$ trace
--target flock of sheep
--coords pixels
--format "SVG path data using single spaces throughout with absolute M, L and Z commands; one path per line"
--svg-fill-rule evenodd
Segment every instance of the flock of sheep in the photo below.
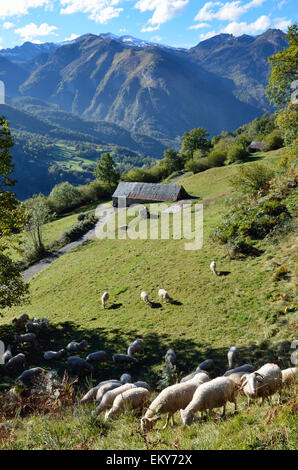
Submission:
M 227 354 L 229 368 L 222 376 L 211 379 L 210 374 L 214 368 L 214 363 L 212 359 L 207 359 L 200 363 L 195 371 L 181 379 L 180 383 L 169 386 L 160 392 L 150 404 L 152 390 L 150 385 L 144 381 L 133 382 L 131 375 L 127 373 L 122 374 L 120 380 L 112 379 L 104 381 L 93 387 L 81 398 L 80 404 L 95 402 L 96 408 L 91 414 L 98 416 L 105 411 L 105 421 L 115 418 L 128 407 L 132 409 L 147 409 L 141 420 L 141 426 L 144 432 L 153 428 L 154 424 L 163 414 L 167 414 L 165 429 L 171 419 L 174 424 L 174 414 L 180 410 L 181 418 L 183 425 L 189 425 L 197 419 L 196 412 L 210 412 L 216 408 L 223 407 L 223 415 L 228 402 L 234 403 L 236 411 L 237 407 L 236 397 L 239 393 L 243 393 L 248 399 L 248 404 L 258 398 L 262 398 L 262 402 L 277 392 L 279 401 L 282 389 L 295 383 L 297 371 L 295 367 L 283 370 L 276 364 L 265 364 L 259 369 L 255 371 L 253 365 L 245 364 L 235 368 L 239 355 L 237 348 L 233 345 Z M 40 320 L 34 317 L 31 321 L 26 313 L 12 321 L 20 328 L 25 328 L 25 333 L 14 335 L 14 344 L 30 343 L 36 345 L 38 341 L 38 333 L 49 328 L 49 323 L 47 319 Z M 84 359 L 78 356 L 72 356 L 67 359 L 69 369 L 72 374 L 79 375 L 93 372 L 95 363 L 107 362 L 107 355 L 104 350 L 91 353 Z M 72 341 L 63 349 L 56 351 L 46 351 L 43 356 L 46 361 L 58 361 L 63 359 L 67 351 L 71 353 L 79 353 L 85 351 L 88 346 L 87 340 L 79 342 Z M 135 355 L 144 354 L 144 345 L 142 339 L 138 338 L 128 347 L 127 354 L 114 354 L 113 361 L 119 364 L 128 364 L 137 362 Z M 4 371 L 10 372 L 24 366 L 25 362 L 25 356 L 22 352 L 13 357 L 11 345 L 9 345 L 3 355 Z M 17 380 L 27 386 L 33 385 L 37 377 L 47 373 L 42 367 L 35 367 L 22 372 Z M 169 349 L 164 357 L 167 367 L 172 368 L 176 363 L 176 354 L 173 349 Z M 169 295 L 161 289 L 160 296 L 169 301 Z

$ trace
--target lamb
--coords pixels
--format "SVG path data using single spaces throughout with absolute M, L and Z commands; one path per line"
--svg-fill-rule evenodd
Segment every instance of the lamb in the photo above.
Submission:
M 91 373 L 95 370 L 94 369 L 93 365 L 88 362 L 80 357 L 73 356 L 68 358 L 68 365 L 70 370 L 72 374 L 76 374 L 80 375 L 84 373 Z
M 110 410 L 106 412 L 105 417 L 105 421 L 108 421 L 116 416 L 120 414 L 120 413 L 127 405 L 134 409 L 143 408 L 149 401 L 150 392 L 146 388 L 137 387 L 126 391 L 116 397 Z
M 206 359 L 206 360 L 200 363 L 197 368 L 196 371 L 207 371 L 207 372 L 213 369 L 214 369 L 214 361 L 211 359 Z
M 32 385 L 36 378 L 44 372 L 45 372 L 45 370 L 39 367 L 35 367 L 37 368 L 32 368 L 24 371 L 18 378 L 17 381 L 19 381 L 23 383 L 24 385 L 28 386 Z
M 234 346 L 232 346 L 228 352 L 227 357 L 228 357 L 228 361 L 229 369 L 233 369 L 235 365 L 236 359 L 237 361 L 238 352 L 237 348 Z
M 33 344 L 35 346 L 37 345 L 37 341 L 36 334 L 31 332 L 32 333 L 27 333 L 20 335 L 14 335 L 14 342 L 18 344 L 29 343 Z
M 128 348 L 127 353 L 128 356 L 133 356 L 137 353 L 142 353 L 144 348 L 142 339 L 138 338 L 133 343 L 132 342 Z
M 215 261 L 211 262 L 210 267 L 210 268 L 213 274 L 217 276 L 218 274 L 216 268 L 216 263 Z
M 84 340 L 79 343 L 78 343 L 74 341 L 70 342 L 67 346 L 67 350 L 71 352 L 77 352 L 85 350 L 88 346 L 88 342 L 85 340 Z
M 241 388 L 248 399 L 248 407 L 250 404 L 251 399 L 256 399 L 261 396 L 263 404 L 265 398 L 270 396 L 274 394 L 280 390 L 282 386 L 282 375 L 281 370 L 278 365 L 274 364 L 266 364 L 256 371 L 250 374 L 244 375 L 241 379 Z
M 29 320 L 29 315 L 25 313 L 18 318 L 14 318 L 12 321 L 12 323 L 14 323 L 19 327 L 23 327 Z
M 120 380 L 121 383 L 124 384 L 132 383 L 132 378 L 130 374 L 126 373 L 125 373 L 121 375 Z
M 106 392 L 102 398 L 98 407 L 92 414 L 98 416 L 100 413 L 109 408 L 112 407 L 114 401 L 116 397 L 126 391 L 137 387 L 133 384 L 132 384 L 127 383 L 123 385 Z
M 165 357 L 166 364 L 170 366 L 174 366 L 176 362 L 176 354 L 174 350 L 173 349 L 169 349 L 166 354 Z
M 203 384 L 197 388 L 191 401 L 185 409 L 181 409 L 181 418 L 184 425 L 191 425 L 197 411 L 203 412 L 209 410 L 209 414 L 212 409 L 223 406 L 223 417 L 224 415 L 227 402 L 232 402 L 235 406 L 235 412 L 237 409 L 236 394 L 238 389 L 237 385 L 233 381 L 226 377 L 218 377 L 208 382 Z
M 86 358 L 87 361 L 91 363 L 98 362 L 106 362 L 108 358 L 107 359 L 107 355 L 105 351 L 98 351 L 96 352 L 90 353 Z
M 297 367 L 292 367 L 294 368 L 290 368 L 282 370 L 282 387 L 285 388 L 289 387 L 295 384 L 295 383 L 297 379 Z
M 124 354 L 114 354 L 112 358 L 113 358 L 114 363 L 119 364 L 133 364 L 138 362 L 137 359 L 131 356 Z
M 19 354 L 15 356 L 8 360 L 8 361 L 5 365 L 5 369 L 9 370 L 16 369 L 17 369 L 24 365 L 25 361 L 25 356 L 23 353 L 19 353 Z
M 45 360 L 60 360 L 65 355 L 65 351 L 66 350 L 62 349 L 58 351 L 49 351 L 45 352 L 43 357 L 44 357 Z
M 141 294 L 141 300 L 145 303 L 151 307 L 153 306 L 152 302 L 149 301 L 148 294 L 144 291 L 142 291 Z
M 238 367 L 234 369 L 231 369 L 225 372 L 223 376 L 227 377 L 232 374 L 235 373 L 241 372 L 245 372 L 250 373 L 254 371 L 254 367 L 250 364 L 245 364 L 243 365 Z
M 169 295 L 167 291 L 163 289 L 159 289 L 158 294 L 159 299 L 162 300 L 167 301 L 171 303 L 173 303 L 173 300 Z
M 187 382 L 176 384 L 165 388 L 155 399 L 150 405 L 147 411 L 141 421 L 141 426 L 143 431 L 147 431 L 153 428 L 155 421 L 159 419 L 160 415 L 167 413 L 167 418 L 163 430 L 168 426 L 168 424 L 171 417 L 173 425 L 174 423 L 173 415 L 180 409 L 183 409 L 190 403 L 197 388 L 205 382 L 209 381 L 209 377 L 208 374 L 201 373 L 196 375 L 193 379 Z
M 87 403 L 92 401 L 96 399 L 96 396 L 99 389 L 102 385 L 109 383 L 115 383 L 119 386 L 121 386 L 121 382 L 117 380 L 112 379 L 110 380 L 101 382 L 96 386 L 90 389 L 83 397 L 80 401 L 81 404 Z
M 4 365 L 5 364 L 13 357 L 11 350 L 11 345 L 8 345 L 8 346 L 2 357 L 2 361 Z
M 101 298 L 102 306 L 104 309 L 106 306 L 107 302 L 109 298 L 109 296 L 108 292 L 104 292 L 104 293 Z

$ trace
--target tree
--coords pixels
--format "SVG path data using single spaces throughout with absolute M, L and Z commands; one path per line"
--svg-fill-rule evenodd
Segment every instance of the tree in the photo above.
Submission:
M 12 174 L 14 167 L 12 163 L 11 150 L 13 143 L 9 127 L 9 123 L 0 117 L 0 308 L 9 307 L 20 304 L 25 301 L 28 295 L 28 287 L 22 280 L 20 267 L 10 259 L 8 250 L 12 248 L 19 248 L 20 242 L 17 235 L 23 228 L 25 221 L 24 213 L 21 209 L 19 203 L 16 199 L 15 194 L 7 189 L 15 186 L 15 181 L 11 179 L 10 175 Z
M 165 150 L 164 155 L 164 159 L 163 161 L 165 165 L 168 169 L 169 173 L 170 174 L 176 171 L 182 170 L 184 167 L 184 160 L 179 152 L 173 149 L 173 148 L 169 148 Z
M 24 204 L 28 215 L 26 224 L 25 229 L 29 236 L 31 240 L 33 247 L 35 255 L 40 255 L 44 253 L 45 249 L 42 237 L 42 228 L 45 223 L 49 220 L 50 213 L 50 209 L 44 196 L 41 194 L 28 199 Z
M 287 36 L 289 47 L 284 49 L 283 50 L 268 58 L 272 70 L 266 90 L 270 102 L 279 108 L 283 108 L 290 100 L 293 90 L 291 86 L 294 81 L 298 79 L 298 30 L 297 23 L 288 28 Z
M 81 203 L 82 197 L 80 190 L 75 187 L 68 182 L 64 182 L 59 184 L 54 187 L 49 196 L 49 202 L 53 210 L 59 213 L 77 206 Z
M 102 156 L 95 169 L 95 175 L 97 179 L 108 183 L 110 187 L 110 188 L 119 181 L 120 174 L 115 170 L 116 166 L 110 154 L 111 153 L 107 153 Z
M 187 156 L 187 159 L 193 158 L 193 155 L 196 150 L 201 150 L 203 158 L 211 148 L 211 142 L 207 138 L 209 134 L 206 129 L 200 128 L 196 128 L 188 132 L 184 132 L 183 138 L 181 152 Z

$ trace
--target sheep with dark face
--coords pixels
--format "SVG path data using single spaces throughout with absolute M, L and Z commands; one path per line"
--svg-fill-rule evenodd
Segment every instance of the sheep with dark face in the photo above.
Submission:
M 238 386 L 233 381 L 226 377 L 218 377 L 210 381 L 199 386 L 196 390 L 191 401 L 185 409 L 181 409 L 181 418 L 184 425 L 190 425 L 195 418 L 195 413 L 199 411 L 202 412 L 209 410 L 209 414 L 213 408 L 223 407 L 223 414 L 224 416 L 227 402 L 232 402 L 235 406 L 235 412 L 237 408 L 236 397 Z
M 137 353 L 142 353 L 144 349 L 143 341 L 141 338 L 137 338 L 133 343 L 132 342 L 128 348 L 127 353 L 128 356 L 133 356 Z
M 199 364 L 196 370 L 197 371 L 206 371 L 208 372 L 214 369 L 214 361 L 211 359 L 207 359 L 205 360 Z
M 34 381 L 43 373 L 45 372 L 45 370 L 39 367 L 35 367 L 37 368 L 32 368 L 24 371 L 18 378 L 17 381 L 22 382 L 24 385 L 29 386 L 33 385 Z
M 29 321 L 26 325 L 26 331 L 29 332 L 35 333 L 37 334 L 42 330 L 42 326 L 40 322 L 39 321 L 37 322 Z
M 124 384 L 132 383 L 132 377 L 129 373 L 125 373 L 121 375 L 120 380 L 121 383 Z
M 74 341 L 70 342 L 67 346 L 67 350 L 70 352 L 79 352 L 84 350 L 87 349 L 88 345 L 88 342 L 85 340 L 83 340 L 79 343 Z
M 248 406 L 250 405 L 250 401 L 258 398 L 262 398 L 262 404 L 265 398 L 268 398 L 272 395 L 280 391 L 282 384 L 282 375 L 281 370 L 278 365 L 274 364 L 266 364 L 256 371 L 250 374 L 244 375 L 241 379 L 241 388 L 248 399 Z
M 66 350 L 62 349 L 58 351 L 46 351 L 43 356 L 45 360 L 50 360 L 48 361 L 54 360 L 58 360 L 63 359 L 61 358 L 65 356 L 65 351 Z
M 230 375 L 234 373 L 243 372 L 249 373 L 254 372 L 255 369 L 253 365 L 249 364 L 245 364 L 243 365 L 238 367 L 227 371 L 224 374 L 224 376 L 228 377 Z
M 73 356 L 68 358 L 68 365 L 71 373 L 74 374 L 80 375 L 88 373 L 93 373 L 94 369 L 93 365 L 88 362 L 80 357 Z
M 20 327 L 24 327 L 25 325 L 29 320 L 29 315 L 25 313 L 18 318 L 14 318 L 12 321 L 16 326 Z

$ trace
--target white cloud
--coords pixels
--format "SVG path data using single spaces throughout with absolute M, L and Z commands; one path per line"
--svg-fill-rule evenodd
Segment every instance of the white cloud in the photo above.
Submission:
M 96 22 L 97 23 L 104 24 L 114 18 L 118 17 L 123 10 L 123 8 L 116 8 L 116 6 L 120 4 L 122 0 L 59 0 L 62 7 L 61 12 L 62 14 L 85 13 L 89 14 L 88 18 Z
M 71 34 L 71 36 L 67 38 L 64 39 L 64 43 L 66 41 L 72 41 L 78 38 L 80 36 L 76 34 Z
M 210 38 L 218 34 L 219 34 L 219 33 L 213 30 L 214 31 L 210 31 L 206 33 L 202 33 L 200 36 L 200 40 L 202 41 Z
M 35 8 L 42 7 L 51 8 L 51 4 L 50 0 L 13 0 L 5 1 L 1 0 L 0 5 L 0 18 L 5 18 L 17 15 L 23 15 L 28 14 L 30 8 Z
M 6 30 L 8 30 L 15 26 L 15 24 L 11 22 L 7 22 L 3 23 L 3 28 Z
M 46 23 L 44 23 L 39 26 L 38 27 L 35 23 L 31 23 L 21 28 L 16 29 L 15 32 L 16 33 L 21 36 L 24 41 L 30 41 L 35 38 L 37 37 L 53 35 L 58 35 L 54 32 L 58 29 L 57 28 L 56 26 L 51 26 Z M 35 43 L 39 43 L 39 41 L 35 40 Z
M 286 20 L 286 18 L 277 18 L 273 20 L 274 23 L 274 27 L 277 29 L 283 30 L 287 30 L 290 25 L 291 27 L 292 21 L 290 20 Z
M 238 22 L 233 22 L 229 24 L 223 29 L 222 28 L 221 32 L 235 35 L 235 36 L 239 36 L 243 34 L 254 34 L 265 30 L 270 26 L 271 22 L 268 16 L 264 15 L 260 17 L 256 20 L 256 21 L 249 24 L 245 22 L 237 23 Z
M 197 23 L 199 24 L 193 25 L 188 27 L 189 30 L 195 30 L 203 28 L 208 27 L 211 25 L 207 23 Z
M 147 25 L 142 28 L 141 32 L 155 31 L 159 29 L 161 24 L 165 23 L 172 19 L 183 11 L 189 2 L 189 0 L 139 0 L 135 5 L 136 9 L 143 13 L 149 11 L 153 11 L 153 15 L 149 20 Z
M 215 19 L 219 20 L 223 20 L 234 21 L 250 9 L 256 7 L 261 6 L 265 0 L 252 0 L 244 5 L 240 0 L 236 0 L 234 1 L 225 3 L 219 2 L 207 2 L 199 11 L 195 18 L 195 21 L 209 21 Z

